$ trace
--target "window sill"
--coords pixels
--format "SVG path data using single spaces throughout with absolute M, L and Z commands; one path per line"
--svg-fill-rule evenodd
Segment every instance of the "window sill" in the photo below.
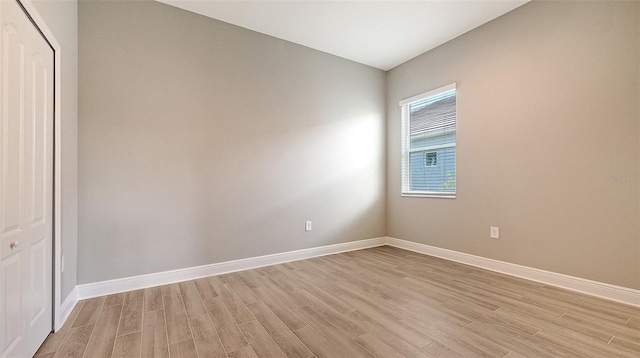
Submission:
M 403 197 L 408 197 L 429 198 L 436 198 L 451 199 L 455 199 L 456 197 L 456 193 L 448 194 L 424 193 L 417 192 L 415 193 L 405 193 L 401 193 L 402 198 Z

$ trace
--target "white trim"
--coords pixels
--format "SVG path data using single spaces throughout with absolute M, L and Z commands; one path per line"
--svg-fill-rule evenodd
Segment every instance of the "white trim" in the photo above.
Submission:
M 440 145 L 434 145 L 417 148 L 411 148 L 411 123 L 410 106 L 414 103 L 428 99 L 447 92 L 456 90 L 456 82 L 406 99 L 399 102 L 401 109 L 401 155 L 401 180 L 401 196 L 428 198 L 436 197 L 439 198 L 456 198 L 456 193 L 441 191 L 436 192 L 430 191 L 421 191 L 409 190 L 411 187 L 411 154 L 414 153 L 446 148 L 456 148 L 457 142 Z M 438 135 L 456 132 L 457 122 L 457 113 L 453 122 L 455 128 L 446 130 L 444 133 L 438 133 Z M 429 138 L 431 134 L 424 134 L 419 137 Z M 457 158 L 454 162 L 454 167 L 456 167 Z
M 53 238 L 53 260 L 54 264 L 53 291 L 53 328 L 55 332 L 60 329 L 64 320 L 61 315 L 62 311 L 61 294 L 61 272 L 60 259 L 62 254 L 61 239 L 62 235 L 61 230 L 62 217 L 61 202 L 61 193 L 62 189 L 61 180 L 62 176 L 61 165 L 61 140 L 62 128 L 61 105 L 61 64 L 62 50 L 53 33 L 47 25 L 33 4 L 31 0 L 19 0 L 22 5 L 42 33 L 53 48 L 54 52 L 54 79 L 55 83 L 54 92 L 54 106 L 55 110 L 54 115 L 54 169 L 53 178 L 54 182 L 53 195 L 53 211 L 55 219 L 53 225 L 54 229 Z
M 400 101 L 399 104 L 400 107 L 407 105 L 423 100 L 438 94 L 456 89 L 456 83 L 451 83 L 453 84 L 446 85 L 439 88 L 422 93 Z
M 78 301 L 77 292 L 77 287 L 74 288 L 69 294 L 63 301 L 61 305 L 60 316 L 62 326 L 65 323 Z
M 437 150 L 438 149 L 443 149 L 447 148 L 456 147 L 456 143 L 450 143 L 446 144 L 434 145 L 430 146 L 422 147 L 408 149 L 409 154 L 410 153 L 419 152 L 433 152 Z
M 294 261 L 374 247 L 387 245 L 449 260 L 538 282 L 622 303 L 640 307 L 640 290 L 632 289 L 562 274 L 496 260 L 390 237 L 375 238 L 275 254 L 218 263 L 194 267 L 79 285 L 72 292 L 65 300 L 63 306 L 66 319 L 78 300 L 183 281 Z
M 640 290 L 632 289 L 562 274 L 491 259 L 441 248 L 394 238 L 388 238 L 387 243 L 388 245 L 457 262 L 526 279 L 606 299 L 640 307 Z
M 417 191 L 404 191 L 400 193 L 402 197 L 418 197 L 423 198 L 421 197 L 434 198 L 455 199 L 456 197 L 456 193 L 437 192 Z
M 84 299 L 122 292 L 156 286 L 205 277 L 283 263 L 316 257 L 350 251 L 386 245 L 387 237 L 381 237 L 338 244 L 255 257 L 169 271 L 123 278 L 78 285 L 78 299 Z

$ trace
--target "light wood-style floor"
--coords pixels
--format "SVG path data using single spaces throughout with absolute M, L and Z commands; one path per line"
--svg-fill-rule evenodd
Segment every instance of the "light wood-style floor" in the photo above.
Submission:
M 50 335 L 39 351 L 36 357 L 331 357 L 471 357 L 480 356 L 503 357 L 640 357 L 640 309 L 436 258 L 386 246 L 273 266 L 86 300 L 78 303 L 64 327 L 57 333 Z

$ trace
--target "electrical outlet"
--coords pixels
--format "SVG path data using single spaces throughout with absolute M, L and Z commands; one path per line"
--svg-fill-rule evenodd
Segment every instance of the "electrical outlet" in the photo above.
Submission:
M 305 224 L 305 231 L 311 231 L 312 229 L 312 221 L 306 221 Z
M 62 274 L 65 270 L 65 257 L 63 254 L 61 257 L 61 267 L 60 269 Z
M 490 237 L 493 239 L 499 239 L 499 228 L 497 227 L 490 227 Z

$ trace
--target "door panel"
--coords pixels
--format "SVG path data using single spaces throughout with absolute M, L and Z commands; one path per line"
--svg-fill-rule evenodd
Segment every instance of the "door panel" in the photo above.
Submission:
M 37 324 L 37 320 L 45 313 L 47 307 L 46 302 L 52 298 L 47 296 L 46 289 L 47 285 L 46 281 L 51 279 L 47 277 L 48 271 L 44 265 L 48 260 L 46 258 L 46 241 L 44 236 L 41 239 L 32 245 L 30 250 L 31 256 L 30 284 L 31 288 L 30 326 Z
M 40 55 L 36 55 L 32 57 L 31 69 L 33 82 L 30 83 L 33 103 L 32 109 L 32 150 L 33 174 L 32 172 L 33 184 L 31 189 L 32 203 L 32 224 L 44 223 L 47 203 L 47 178 L 46 174 L 47 164 L 47 157 L 52 153 L 47 153 L 47 144 L 50 140 L 46 136 L 47 110 L 47 89 L 51 86 L 46 82 L 48 81 L 47 70 L 44 65 L 44 61 Z
M 0 358 L 33 356 L 52 328 L 52 230 L 53 106 L 53 51 L 16 1 L 0 0 L 0 25 L 2 33 L 0 40 L 0 141 L 0 276 Z
M 23 100 L 24 90 L 24 42 L 20 37 L 14 23 L 2 23 L 2 82 L 3 87 L 2 96 L 2 184 L 1 188 L 2 194 L 2 222 L 0 226 L 3 236 L 15 234 L 20 230 L 21 220 L 23 157 L 22 146 L 23 110 L 24 104 Z
M 0 310 L 2 316 L 1 323 L 2 321 L 3 355 L 9 356 L 19 348 L 21 347 L 22 339 L 22 332 L 21 317 L 23 297 L 22 292 L 22 264 L 21 253 L 19 252 L 2 261 L 1 265 L 2 269 L 2 282 L 0 285 L 0 292 L 5 300 Z
M 23 322 L 24 303 L 22 249 L 19 245 L 24 235 L 23 227 L 24 197 L 24 138 L 23 134 L 24 120 L 25 51 L 26 43 L 25 25 L 15 8 L 7 7 L 3 1 L 0 8 L 2 19 L 1 72 L 2 77 L 1 114 L 1 147 L 0 204 L 1 215 L 0 232 L 0 249 L 2 261 L 0 266 L 2 281 L 0 285 L 0 332 L 2 339 L 0 350 L 1 357 L 18 356 L 25 348 L 23 336 L 25 326 Z

